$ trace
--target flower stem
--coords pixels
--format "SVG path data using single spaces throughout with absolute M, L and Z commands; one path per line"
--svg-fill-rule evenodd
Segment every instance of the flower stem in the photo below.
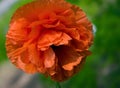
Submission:
M 56 88 L 61 88 L 60 83 L 58 82 L 56 82 Z

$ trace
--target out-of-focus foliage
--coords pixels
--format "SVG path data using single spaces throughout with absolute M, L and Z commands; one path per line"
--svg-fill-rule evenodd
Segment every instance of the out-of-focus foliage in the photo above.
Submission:
M 92 55 L 87 58 L 85 64 L 79 73 L 77 74 L 69 80 L 65 82 L 61 83 L 62 87 L 63 88 L 120 88 L 120 7 L 120 0 L 76 0 L 66 0 L 73 4 L 75 4 L 82 8 L 86 13 L 88 17 L 93 23 L 96 27 L 96 31 L 97 30 L 95 34 L 94 43 L 92 47 L 91 46 Z M 7 58 L 6 56 L 4 44 L 5 42 L 5 35 L 7 28 L 8 30 L 8 25 L 11 17 L 14 11 L 20 6 L 32 0 L 17 0 L 19 1 L 12 5 L 10 9 L 1 15 L 0 16 L 0 60 L 1 63 L 1 59 L 5 59 Z M 46 84 L 46 88 L 53 88 L 55 82 L 54 82 L 49 79 L 42 76 L 40 76 L 40 78 L 42 81 L 45 86 Z

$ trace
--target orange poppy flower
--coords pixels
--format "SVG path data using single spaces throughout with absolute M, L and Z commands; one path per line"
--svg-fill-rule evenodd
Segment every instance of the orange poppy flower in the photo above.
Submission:
M 78 72 L 85 60 L 85 59 L 90 53 L 88 49 L 92 43 L 93 38 L 92 29 L 92 25 L 90 21 L 87 18 L 84 12 L 78 7 L 67 2 L 63 0 L 36 0 L 34 1 L 29 3 L 21 7 L 16 11 L 11 20 L 9 30 L 6 36 L 6 44 L 7 54 L 12 63 L 16 65 L 19 68 L 28 73 L 36 73 L 36 72 L 44 74 L 51 77 L 53 80 L 58 81 L 63 81 L 69 78 Z

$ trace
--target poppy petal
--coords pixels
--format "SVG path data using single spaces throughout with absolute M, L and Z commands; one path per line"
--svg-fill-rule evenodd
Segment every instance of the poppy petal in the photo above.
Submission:
M 42 58 L 40 57 L 40 53 L 37 49 L 36 44 L 30 44 L 28 48 L 29 58 L 29 59 L 31 62 L 32 63 L 36 65 L 37 66 L 42 66 L 40 64 L 42 63 L 40 62 Z
M 48 30 L 44 32 L 43 35 L 41 35 L 38 41 L 38 48 L 41 50 L 45 50 L 51 45 L 60 45 L 67 44 L 70 39 L 71 41 L 71 38 L 66 34 L 58 31 Z
M 79 40 L 80 37 L 79 32 L 76 28 L 68 28 L 64 25 L 61 23 L 55 28 L 55 29 L 59 31 L 65 32 L 67 34 L 72 38 Z
M 60 46 L 52 49 L 55 50 L 56 56 L 58 57 L 58 61 L 61 65 L 64 70 L 71 70 L 75 67 L 73 66 L 77 66 L 81 61 L 81 60 L 83 57 L 73 49 L 67 46 Z
M 14 40 L 13 44 L 15 41 L 17 44 L 17 42 L 21 43 L 22 41 L 22 43 L 26 40 L 27 32 L 27 28 L 26 28 L 28 24 L 27 20 L 23 18 L 20 19 L 16 21 L 11 24 L 10 25 L 10 32 L 9 30 L 6 36 L 8 38 Z M 17 30 L 16 31 L 16 29 L 17 29 Z
M 45 68 L 51 68 L 55 63 L 55 54 L 53 50 L 51 49 L 53 48 L 48 48 L 50 49 L 45 50 L 43 55 L 45 56 L 43 56 L 45 60 L 44 59 L 44 64 Z
M 37 72 L 37 70 L 36 66 L 31 63 L 30 64 L 26 64 L 25 67 L 25 71 L 28 73 L 32 73 L 32 74 L 36 72 Z

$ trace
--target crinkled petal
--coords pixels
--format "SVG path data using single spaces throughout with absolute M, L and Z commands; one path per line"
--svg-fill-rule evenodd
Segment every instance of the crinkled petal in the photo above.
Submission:
M 68 35 L 66 33 L 62 33 L 62 35 L 59 40 L 54 43 L 55 46 L 64 45 L 68 45 L 70 40 L 72 40 L 72 38 Z
M 30 44 L 28 47 L 29 59 L 31 62 L 33 64 L 37 66 L 41 66 L 41 62 L 43 62 L 40 60 L 44 59 L 40 56 L 41 52 L 37 50 L 36 44 L 32 43 L 34 44 Z
M 74 48 L 76 51 L 81 51 L 85 49 L 86 49 L 86 45 L 81 41 L 76 40 L 72 40 L 70 43 L 70 47 Z
M 81 62 L 82 56 L 77 52 L 73 49 L 67 46 L 60 46 L 55 48 L 54 48 L 57 58 L 58 56 L 58 61 L 60 65 L 61 65 L 64 70 L 71 70 L 75 67 L 73 66 L 76 66 Z
M 34 64 L 30 63 L 28 64 L 26 64 L 25 67 L 25 72 L 29 73 L 33 73 L 31 74 L 38 72 L 36 66 Z
M 68 34 L 71 38 L 79 40 L 80 37 L 79 32 L 75 27 L 69 28 L 67 28 L 64 24 L 60 23 L 55 29 L 59 31 L 66 32 L 64 33 Z
M 44 12 L 43 11 L 44 8 L 45 10 L 46 1 L 49 1 L 47 0 L 38 0 L 28 3 L 25 5 L 17 9 L 17 10 L 14 14 L 11 20 L 11 22 L 17 21 L 16 20 L 21 18 L 25 18 L 29 21 L 31 22 L 36 20 L 37 18 L 38 20 L 38 13 Z
M 15 42 L 10 41 L 14 44 L 18 43 L 16 42 L 23 43 L 25 41 L 28 33 L 27 25 L 29 24 L 26 19 L 22 18 L 18 20 L 13 22 L 13 23 L 10 24 L 10 28 L 6 36 L 8 38 L 14 41 Z
M 57 31 L 52 30 L 48 30 L 44 32 L 40 37 L 38 41 L 38 48 L 41 50 L 45 50 L 51 45 L 62 45 L 67 44 L 70 39 L 71 41 L 71 39 L 67 34 Z
M 55 54 L 53 50 L 51 49 L 53 48 L 48 48 L 50 49 L 45 50 L 43 54 L 44 60 L 44 64 L 45 68 L 51 68 L 55 63 Z
M 51 74 L 51 78 L 56 81 L 61 82 L 66 80 L 72 76 L 79 71 L 83 64 L 83 61 L 84 57 L 81 61 L 81 63 L 79 63 L 76 67 L 75 65 L 74 69 L 70 70 L 64 70 L 59 63 L 58 65 L 57 63 L 56 67 L 55 71 L 56 71 L 52 76 Z
M 26 64 L 30 63 L 30 60 L 28 50 L 27 49 L 24 51 L 19 55 L 22 62 Z

